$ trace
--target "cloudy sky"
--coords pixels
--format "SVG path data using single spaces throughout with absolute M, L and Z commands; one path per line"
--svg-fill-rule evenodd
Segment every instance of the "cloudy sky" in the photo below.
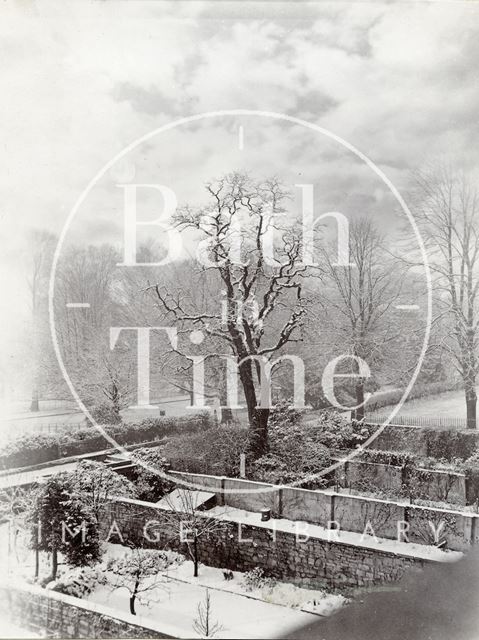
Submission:
M 293 115 L 326 128 L 360 149 L 406 193 L 410 173 L 423 164 L 441 157 L 477 171 L 479 91 L 479 3 L 441 2 L 353 3 L 253 2 L 85 2 L 7 2 L 0 4 L 1 166 L 2 297 L 0 311 L 11 330 L 15 325 L 14 313 L 22 308 L 24 295 L 23 236 L 30 227 L 44 227 L 59 233 L 77 197 L 102 166 L 135 139 L 178 118 L 215 110 L 250 109 Z M 384 196 L 379 184 L 368 183 L 369 201 L 350 185 L 361 175 L 348 164 L 348 180 L 339 174 L 343 155 L 323 141 L 320 149 L 310 133 L 242 120 L 221 120 L 178 131 L 135 150 L 136 156 L 114 168 L 84 217 L 89 222 L 71 230 L 80 237 L 108 238 L 109 227 L 120 205 L 114 182 L 131 176 L 132 165 L 143 181 L 155 178 L 154 167 L 187 199 L 193 196 L 195 186 L 218 170 L 246 164 L 244 168 L 279 174 L 293 183 L 316 180 L 319 166 L 329 186 L 323 205 L 353 208 L 360 202 L 376 207 Z M 237 127 L 245 126 L 245 154 L 238 153 Z M 347 192 L 351 201 L 337 204 L 338 191 Z

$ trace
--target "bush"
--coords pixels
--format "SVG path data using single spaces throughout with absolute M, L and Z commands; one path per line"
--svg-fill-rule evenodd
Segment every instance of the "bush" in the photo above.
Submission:
M 49 436 L 35 435 L 25 436 L 9 443 L 0 451 L 0 468 L 11 468 L 27 466 L 46 462 L 64 457 L 74 456 L 110 448 L 112 446 L 98 430 L 90 428 L 85 428 L 80 430 L 67 432 Z M 208 413 L 190 416 L 148 419 L 138 423 L 125 423 L 105 426 L 105 431 L 121 445 L 137 444 L 156 440 L 162 437 L 202 432 L 213 425 Z
M 164 455 L 164 447 L 154 447 L 149 448 L 142 448 L 135 451 L 132 457 L 133 460 L 138 460 L 159 471 L 158 473 L 140 465 L 136 467 L 135 474 L 135 483 L 138 499 L 146 501 L 155 502 L 173 489 L 174 484 L 162 475 L 166 472 L 169 466 Z
M 104 573 L 93 567 L 77 567 L 73 568 L 68 568 L 63 570 L 59 578 L 50 588 L 54 591 L 75 597 L 80 598 L 90 594 L 94 590 L 98 584 L 102 584 L 106 583 L 106 579 Z
M 290 470 L 282 459 L 276 455 L 270 453 L 252 462 L 248 469 L 248 477 L 257 481 L 273 484 L 286 484 L 290 482 L 295 482 L 300 479 L 300 475 L 296 472 Z
M 307 423 L 308 432 L 311 438 L 329 448 L 335 450 L 340 450 L 354 448 L 366 441 L 372 433 L 373 428 L 354 420 L 350 421 L 336 411 L 324 411 L 313 421 Z
M 264 571 L 261 567 L 257 567 L 252 570 L 245 573 L 242 578 L 241 582 L 244 587 L 246 591 L 252 591 L 258 589 L 265 589 L 272 590 L 276 585 L 276 579 L 266 576 Z
M 479 450 L 475 451 L 461 466 L 461 471 L 466 475 L 466 504 L 473 505 L 471 504 L 479 505 Z
M 287 403 L 281 403 L 272 410 L 269 425 L 269 453 L 249 465 L 248 474 L 251 478 L 272 483 L 283 483 L 294 482 L 304 479 L 309 475 L 318 473 L 329 466 L 331 461 L 329 448 L 320 441 L 317 430 L 309 425 L 301 424 L 302 414 Z
M 360 454 L 359 459 L 366 462 L 380 464 L 395 466 L 411 465 L 416 463 L 418 459 L 416 455 L 406 452 L 398 452 L 381 450 L 367 449 Z
M 472 430 L 462 431 L 439 429 L 425 429 L 426 436 L 428 456 L 438 459 L 450 460 L 457 459 L 465 460 L 469 458 L 476 447 L 478 442 L 478 433 Z
M 97 424 L 106 425 L 118 424 L 122 422 L 122 418 L 120 413 L 118 409 L 109 404 L 104 403 L 97 406 L 91 409 L 90 412 L 91 415 Z M 90 426 L 89 420 L 87 419 L 88 426 Z
M 333 407 L 324 394 L 324 392 L 321 378 L 315 378 L 307 383 L 306 388 L 305 399 L 306 403 L 316 410 L 333 409 Z M 344 407 L 351 407 L 355 405 L 356 401 L 351 394 L 345 385 L 338 384 L 335 388 L 335 393 L 337 401 Z
M 240 469 L 240 454 L 245 453 L 248 442 L 248 429 L 236 426 L 224 425 L 213 427 L 202 433 L 196 433 L 180 438 L 171 439 L 164 448 L 164 456 L 175 470 L 238 477 Z
M 27 435 L 10 442 L 3 447 L 0 458 L 0 464 L 1 468 L 10 468 L 18 466 L 27 466 L 49 461 L 60 457 L 59 450 L 59 437 L 51 435 Z

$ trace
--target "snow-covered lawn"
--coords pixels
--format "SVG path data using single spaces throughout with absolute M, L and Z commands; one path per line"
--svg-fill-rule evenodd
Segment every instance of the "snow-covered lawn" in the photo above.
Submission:
M 249 592 L 243 584 L 243 574 L 235 571 L 231 580 L 225 580 L 222 569 L 199 565 L 199 578 L 193 578 L 193 566 L 191 561 L 186 561 L 169 568 L 165 574 L 163 583 L 150 592 L 144 594 L 144 600 L 136 603 L 137 614 L 143 619 L 169 624 L 183 632 L 185 636 L 197 637 L 192 627 L 198 616 L 198 605 L 204 602 L 207 588 L 210 595 L 212 607 L 212 617 L 223 628 L 214 637 L 223 638 L 272 638 L 285 635 L 297 628 L 314 622 L 318 615 L 328 615 L 343 605 L 346 601 L 344 597 L 327 593 L 323 591 L 303 589 L 287 583 L 276 582 L 273 586 L 254 589 Z M 11 549 L 8 555 L 8 524 L 0 525 L 0 570 L 10 582 L 31 582 L 34 574 L 34 553 L 26 547 L 25 539 L 19 539 L 17 545 L 18 563 Z M 82 599 L 115 609 L 124 614 L 129 614 L 129 592 L 123 588 L 113 591 L 110 585 L 98 583 L 92 592 Z M 120 545 L 107 543 L 103 561 L 98 568 L 100 578 L 109 578 L 105 567 L 109 559 L 131 553 L 129 549 Z M 0 626 L 0 637 L 36 637 L 18 628 L 15 633 L 10 630 L 14 628 L 10 625 L 3 636 Z M 50 569 L 47 555 L 42 553 L 40 575 L 47 576 Z M 72 570 L 61 564 L 59 570 L 59 581 Z
M 440 394 L 414 400 L 404 403 L 397 415 L 407 417 L 446 418 L 453 418 L 466 419 L 466 408 L 463 390 L 455 390 Z M 382 414 L 387 413 L 388 407 L 383 407 L 376 412 Z
M 256 598 L 268 596 L 260 591 L 247 593 L 240 586 L 241 574 L 235 572 L 233 580 L 225 581 L 221 569 L 214 569 L 200 565 L 200 576 L 196 579 L 192 577 L 192 562 L 186 562 L 177 570 L 169 572 L 164 585 L 156 588 L 149 596 L 149 603 L 136 603 L 137 614 L 145 620 L 168 623 L 194 638 L 198 635 L 194 631 L 194 624 L 198 617 L 198 605 L 204 603 L 207 587 L 210 595 L 212 608 L 210 622 L 219 624 L 221 628 L 215 636 L 219 638 L 274 638 L 288 633 L 301 626 L 313 623 L 318 618 L 313 614 L 294 608 L 275 604 Z M 344 598 L 313 591 L 301 598 L 299 592 L 307 591 L 280 582 L 275 588 L 277 598 L 283 597 L 291 603 L 312 600 L 315 596 L 318 603 L 324 598 L 324 612 L 331 612 L 342 605 Z M 98 587 L 85 599 L 116 609 L 126 614 L 129 610 L 129 593 L 124 589 L 112 591 L 110 586 L 103 585 Z
M 232 571 L 233 579 L 225 580 L 223 569 L 208 567 L 200 564 L 198 578 L 193 578 L 193 563 L 186 560 L 164 573 L 164 583 L 143 595 L 143 601 L 136 604 L 137 614 L 143 618 L 171 625 L 196 638 L 193 626 L 198 617 L 198 605 L 204 602 L 207 588 L 211 599 L 213 621 L 222 627 L 215 637 L 222 638 L 272 638 L 284 635 L 303 625 L 313 623 L 319 615 L 328 615 L 343 605 L 347 601 L 343 596 L 330 594 L 320 590 L 306 590 L 287 583 L 277 582 L 273 585 L 248 590 L 243 583 L 244 574 Z M 113 590 L 107 582 L 98 586 L 84 599 L 128 613 L 129 609 L 129 592 L 124 588 Z M 129 554 L 130 550 L 120 545 L 108 544 L 105 559 Z M 108 571 L 103 571 L 108 582 Z
M 232 593 L 215 590 L 210 590 L 212 610 L 212 622 L 220 624 L 222 628 L 216 637 L 221 638 L 274 638 L 290 632 L 301 626 L 313 623 L 318 619 L 315 615 L 240 596 Z M 137 612 L 143 619 L 167 623 L 184 632 L 185 636 L 198 637 L 192 628 L 198 616 L 197 606 L 204 602 L 206 589 L 202 586 L 181 582 L 169 581 L 167 590 L 158 594 L 160 600 L 150 603 L 149 607 L 141 604 L 137 604 Z M 112 592 L 108 586 L 97 587 L 86 599 L 128 613 L 128 592 L 119 590 Z

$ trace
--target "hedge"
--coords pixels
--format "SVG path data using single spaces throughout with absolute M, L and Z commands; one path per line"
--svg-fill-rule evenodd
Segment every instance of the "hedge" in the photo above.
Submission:
M 381 450 L 369 449 L 365 449 L 357 459 L 360 461 L 371 463 L 382 464 L 401 467 L 407 464 L 414 464 L 417 459 L 416 455 L 406 452 L 400 452 Z
M 88 427 L 83 429 L 54 435 L 27 435 L 10 442 L 0 450 L 0 469 L 8 469 L 29 466 L 61 458 L 89 453 L 111 447 L 110 443 L 96 428 Z M 213 426 L 213 422 L 207 412 L 186 417 L 166 417 L 144 420 L 138 423 L 125 423 L 114 425 L 103 425 L 106 431 L 119 445 L 142 444 L 166 436 L 174 436 L 201 432 Z

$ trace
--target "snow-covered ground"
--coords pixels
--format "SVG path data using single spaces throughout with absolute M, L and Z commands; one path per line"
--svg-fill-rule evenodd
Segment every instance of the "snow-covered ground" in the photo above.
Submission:
M 405 402 L 397 415 L 406 417 L 445 418 L 466 418 L 466 408 L 463 390 L 455 390 Z M 378 413 L 387 413 L 387 406 L 378 410 Z
M 328 615 L 343 605 L 346 601 L 344 597 L 319 590 L 307 590 L 285 583 L 277 582 L 273 588 L 264 587 L 248 591 L 243 584 L 243 573 L 233 572 L 233 580 L 225 580 L 222 569 L 200 565 L 198 578 L 194 578 L 192 561 L 185 561 L 167 571 L 162 584 L 146 596 L 149 602 L 136 602 L 137 613 L 142 619 L 169 624 L 183 632 L 185 636 L 196 637 L 192 626 L 198 615 L 198 605 L 204 601 L 207 588 L 210 595 L 214 619 L 222 628 L 216 638 L 272 638 L 285 635 L 297 628 L 315 621 L 318 615 Z M 17 560 L 11 548 L 8 555 L 8 524 L 0 525 L 0 572 L 8 581 L 23 583 L 32 581 L 34 572 L 34 555 L 21 538 L 17 542 Z M 114 590 L 107 584 L 100 584 L 83 599 L 115 609 L 125 614 L 129 613 L 129 592 L 125 589 Z M 104 558 L 98 572 L 107 577 L 106 564 L 109 559 L 131 553 L 129 549 L 117 544 L 106 544 Z M 50 568 L 47 555 L 42 553 L 40 575 L 47 576 Z M 2 636 L 0 627 L 0 637 L 36 637 L 18 629 L 14 635 L 9 630 Z M 69 570 L 60 563 L 59 578 Z
M 20 639 L 37 638 L 42 637 L 30 631 L 28 631 L 15 624 L 9 622 L 5 620 L 0 620 L 0 638 L 11 639 Z
M 225 580 L 223 570 L 200 565 L 198 578 L 193 578 L 193 563 L 186 560 L 178 567 L 167 572 L 163 583 L 146 595 L 149 601 L 136 604 L 137 613 L 144 620 L 161 621 L 177 628 L 187 635 L 195 638 L 194 624 L 198 617 L 198 606 L 204 602 L 207 588 L 210 596 L 212 609 L 210 621 L 222 627 L 214 637 L 223 638 L 273 638 L 286 635 L 298 628 L 312 623 L 318 618 L 313 613 L 301 610 L 301 606 L 308 607 L 325 616 L 344 605 L 346 601 L 342 596 L 298 588 L 286 583 L 277 583 L 271 590 L 266 588 L 247 591 L 242 584 L 243 573 L 233 572 L 233 580 Z M 90 601 L 129 613 L 129 592 L 125 589 L 113 590 L 108 584 L 99 586 L 85 598 Z M 108 556 L 128 553 L 127 549 L 118 545 L 109 545 Z

